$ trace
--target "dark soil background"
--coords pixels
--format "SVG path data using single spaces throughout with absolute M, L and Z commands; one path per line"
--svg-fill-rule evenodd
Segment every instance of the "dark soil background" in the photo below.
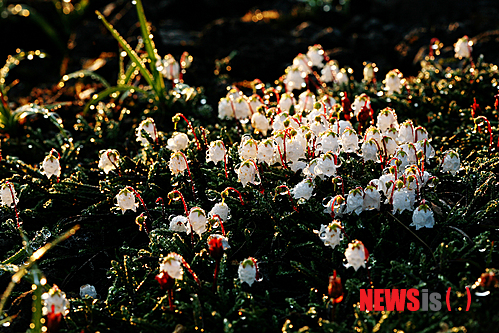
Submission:
M 443 55 L 453 57 L 453 43 L 465 34 L 474 40 L 474 57 L 484 53 L 486 62 L 499 63 L 499 20 L 499 2 L 492 0 L 422 0 L 418 1 L 396 0 L 312 0 L 308 1 L 286 0 L 277 1 L 201 0 L 189 2 L 181 0 L 143 0 L 146 16 L 153 26 L 156 45 L 161 56 L 171 53 L 178 59 L 184 50 L 194 56 L 194 62 L 184 78 L 189 85 L 205 87 L 209 103 L 215 105 L 223 94 L 226 85 L 236 81 L 260 79 L 264 82 L 272 82 L 281 76 L 297 54 L 306 52 L 308 46 L 320 43 L 332 59 L 338 59 L 340 66 L 352 67 L 356 78 L 360 80 L 364 61 L 376 62 L 380 70 L 379 76 L 383 77 L 390 69 L 397 68 L 406 76 L 415 75 L 419 69 L 418 58 L 427 52 L 430 40 L 436 36 L 444 45 Z M 102 11 L 125 38 L 133 45 L 140 34 L 136 13 L 131 2 L 122 0 L 114 1 L 90 0 L 89 5 L 81 15 L 59 13 L 52 2 L 40 1 L 24 1 L 48 21 L 56 33 L 50 38 L 33 18 L 7 14 L 17 2 L 1 1 L 3 12 L 0 24 L 3 41 L 0 51 L 0 59 L 4 59 L 18 48 L 26 51 L 40 49 L 48 54 L 47 58 L 19 66 L 11 75 L 20 81 L 9 94 L 12 101 L 14 96 L 27 96 L 33 87 L 50 87 L 57 83 L 63 74 L 79 70 L 87 60 L 102 57 L 108 62 L 97 72 L 114 83 L 118 72 L 118 44 L 95 16 L 94 10 Z M 218 76 L 214 74 L 216 63 L 234 52 L 231 62 L 222 64 Z M 274 18 L 266 18 L 268 13 L 274 13 Z

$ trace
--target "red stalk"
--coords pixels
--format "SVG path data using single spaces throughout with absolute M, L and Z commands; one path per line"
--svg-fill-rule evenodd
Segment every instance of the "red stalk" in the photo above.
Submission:
M 288 186 L 284 185 L 281 185 L 277 187 L 275 191 L 276 192 L 275 194 L 277 197 L 277 190 L 283 188 L 285 189 L 291 203 L 294 210 L 298 213 L 299 211 L 297 206 L 296 206 L 292 197 L 289 189 Z
M 244 205 L 244 201 L 243 201 L 241 193 L 239 191 L 232 187 L 228 187 L 223 191 L 222 192 L 222 198 L 224 197 L 223 194 L 228 195 L 228 191 L 231 190 L 237 193 L 239 197 L 239 199 L 241 203 L 241 205 Z M 255 166 L 256 168 L 256 165 Z
M 181 113 L 177 113 L 173 118 L 174 119 L 176 118 L 179 117 L 183 118 L 186 123 L 193 134 L 195 139 L 196 145 L 198 150 L 201 150 L 201 146 L 199 141 L 197 137 L 193 127 L 190 121 Z M 176 124 L 175 120 L 174 120 L 175 124 L 176 126 Z

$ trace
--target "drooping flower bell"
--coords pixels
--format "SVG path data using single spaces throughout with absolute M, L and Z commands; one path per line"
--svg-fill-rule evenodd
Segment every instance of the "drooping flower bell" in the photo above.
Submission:
M 212 141 L 206 152 L 206 160 L 207 162 L 211 161 L 215 163 L 216 164 L 221 161 L 224 161 L 226 153 L 226 150 L 224 145 L 222 141 L 220 140 L 216 140 L 218 141 Z
M 387 131 L 390 127 L 396 127 L 397 129 L 398 125 L 397 116 L 394 110 L 388 107 L 382 110 L 381 110 L 377 117 L 377 126 L 379 130 L 383 133 Z
M 245 160 L 236 170 L 236 172 L 238 176 L 238 180 L 243 186 L 244 187 L 249 183 L 256 185 L 260 184 L 259 175 L 259 174 L 254 161 L 252 160 Z
M 368 185 L 365 189 L 364 191 L 363 210 L 366 211 L 373 210 L 375 209 L 380 210 L 380 205 L 381 197 L 379 192 L 376 187 L 372 185 Z
M 65 293 L 60 290 L 57 286 L 58 285 L 54 285 L 49 291 L 41 295 L 43 305 L 42 312 L 44 316 L 47 316 L 47 327 L 49 332 L 53 333 L 59 330 L 60 323 L 62 319 L 65 315 L 69 307 L 69 302 L 66 298 Z
M 238 151 L 240 156 L 241 160 L 246 160 L 250 159 L 254 160 L 257 158 L 258 150 L 258 143 L 253 139 L 249 136 L 246 135 L 241 138 L 241 143 Z
M 259 280 L 258 273 L 258 269 L 256 259 L 249 257 L 241 262 L 238 269 L 238 275 L 241 282 L 246 282 L 251 287 L 254 282 Z
M 361 187 L 357 187 L 359 188 L 351 189 L 346 199 L 347 202 L 346 213 L 349 214 L 353 212 L 359 215 L 363 210 L 364 195 L 363 190 Z
M 324 62 L 323 64 L 324 56 L 324 50 L 323 50 L 321 45 L 312 45 L 314 46 L 309 46 L 308 50 L 306 54 L 306 55 L 309 60 L 309 65 L 314 66 L 320 68 L 324 67 Z
M 161 260 L 159 268 L 160 272 L 165 272 L 171 277 L 174 279 L 182 280 L 183 278 L 183 274 L 182 261 L 183 263 L 181 256 L 175 253 L 170 253 L 165 257 Z
M 181 151 L 187 148 L 189 144 L 189 140 L 188 136 L 184 133 L 180 132 L 175 132 L 172 137 L 167 140 L 167 148 L 174 151 Z
M 292 194 L 294 199 L 302 201 L 309 200 L 312 195 L 314 188 L 314 183 L 312 179 L 310 178 L 305 178 L 300 182 L 291 190 L 291 194 Z
M 324 82 L 330 82 L 337 81 L 337 77 L 340 71 L 338 61 L 334 60 L 331 60 L 325 64 L 321 71 L 321 80 Z
M 469 40 L 468 36 L 465 35 L 457 41 L 454 45 L 455 57 L 459 59 L 468 58 L 472 57 L 471 56 L 473 42 Z
M 399 94 L 401 93 L 402 85 L 402 75 L 399 70 L 394 69 L 389 72 L 388 72 L 385 78 L 385 88 L 387 91 L 387 95 L 391 95 L 395 92 Z
M 290 91 L 290 92 L 295 89 L 296 89 L 300 90 L 305 84 L 305 80 L 304 79 L 305 74 L 301 72 L 299 67 L 294 65 L 286 68 L 285 73 L 286 73 L 284 81 L 284 83 L 286 86 L 286 91 Z
M 324 243 L 325 246 L 330 246 L 334 249 L 340 243 L 343 238 L 341 222 L 334 219 L 329 225 L 322 225 L 318 233 L 320 238 Z
M 213 217 L 217 215 L 219 216 L 222 221 L 227 221 L 228 218 L 230 214 L 230 209 L 226 203 L 224 202 L 220 202 L 215 204 L 208 214 L 209 217 Z
M 11 207 L 17 204 L 18 201 L 17 194 L 14 187 L 11 183 L 7 182 L 6 182 L 1 185 L 0 192 L 0 198 L 1 200 L 0 205 L 5 206 Z
M 435 223 L 433 212 L 429 207 L 423 199 L 423 203 L 415 209 L 413 213 L 412 220 L 413 222 L 409 225 L 411 226 L 415 226 L 417 231 L 418 230 L 423 227 L 429 228 L 433 228 L 433 227 Z
M 117 205 L 122 211 L 122 213 L 126 213 L 124 212 L 129 209 L 135 212 L 139 204 L 135 202 L 135 194 L 127 187 L 128 188 L 124 188 L 116 195 Z
M 358 137 L 356 133 L 353 129 L 349 128 L 346 128 L 344 132 L 342 134 L 341 139 L 342 151 L 346 152 L 347 153 L 356 153 L 359 147 L 359 141 Z
M 263 113 L 259 112 L 256 112 L 252 115 L 251 120 L 251 124 L 254 129 L 255 133 L 262 133 L 265 137 L 267 134 L 267 132 L 270 128 L 269 120 L 267 118 Z
M 460 158 L 458 153 L 453 150 L 450 150 L 445 153 L 441 164 L 442 170 L 442 172 L 449 172 L 453 175 L 454 175 L 459 171 L 460 167 Z
M 345 264 L 345 267 L 353 267 L 357 271 L 361 267 L 366 267 L 366 262 L 369 255 L 363 243 L 359 240 L 355 240 L 348 244 L 348 247 L 345 252 L 345 256 L 347 260 L 347 264 Z
M 258 150 L 257 159 L 259 163 L 263 162 L 270 166 L 273 162 L 274 158 L 274 152 L 275 150 L 274 143 L 273 139 L 268 139 L 264 141 L 262 140 L 258 145 Z
M 208 220 L 205 212 L 202 208 L 196 207 L 194 207 L 190 210 L 188 218 L 194 232 L 196 233 L 200 236 L 207 230 L 207 226 Z
M 183 216 L 184 215 L 179 215 L 172 218 L 171 218 L 170 222 L 169 229 L 176 232 L 180 232 L 185 233 L 189 235 L 190 233 L 190 228 L 189 223 L 187 217 Z
M 401 213 L 405 210 L 412 211 L 413 209 L 411 202 L 410 193 L 408 189 L 404 185 L 402 181 L 399 180 L 395 182 L 395 187 L 393 191 L 392 198 L 393 208 L 392 213 L 394 214 L 398 212 Z
M 58 178 L 59 178 L 61 174 L 60 157 L 59 153 L 54 149 L 52 149 L 49 154 L 45 158 L 42 164 L 42 169 L 43 169 L 42 173 L 46 175 L 48 179 L 49 178 L 54 175 Z M 57 156 L 54 155 L 54 152 L 57 153 Z
M 188 169 L 188 165 L 184 155 L 180 152 L 176 152 L 171 154 L 169 162 L 169 168 L 173 175 L 178 175 L 179 173 L 183 175 L 185 170 Z
M 100 157 L 99 161 L 98 166 L 101 169 L 107 174 L 112 170 L 116 169 L 119 159 L 119 154 L 117 150 L 113 149 L 106 149 L 108 150 L 104 150 L 100 151 Z
M 162 60 L 160 59 L 156 62 L 156 66 L 163 76 L 169 80 L 178 80 L 180 75 L 180 66 L 179 64 L 171 54 L 167 54 Z
M 151 140 L 155 142 L 157 141 L 157 137 L 156 126 L 153 119 L 151 118 L 146 118 L 146 119 L 142 121 L 139 125 L 136 130 L 136 141 L 140 142 L 143 146 L 145 146 L 149 145 L 149 142 L 147 138 L 143 135 L 143 131 L 145 131 L 147 135 L 151 138 Z
M 377 160 L 378 146 L 376 145 L 376 141 L 373 139 L 369 139 L 369 140 L 364 142 L 361 147 L 362 152 L 362 156 L 364 160 L 364 162 L 371 160 L 376 162 Z

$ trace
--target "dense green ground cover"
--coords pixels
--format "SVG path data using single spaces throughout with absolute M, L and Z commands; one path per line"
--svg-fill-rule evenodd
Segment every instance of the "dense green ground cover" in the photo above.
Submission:
M 60 326 L 60 332 L 138 332 L 171 331 L 243 332 L 258 329 L 265 332 L 397 331 L 410 332 L 492 332 L 497 325 L 498 287 L 495 266 L 497 261 L 498 171 L 497 89 L 498 67 L 479 58 L 458 60 L 427 57 L 417 77 L 407 78 L 401 93 L 385 94 L 381 77 L 375 82 L 349 80 L 347 84 L 323 84 L 313 74 L 309 75 L 310 88 L 318 98 L 328 94 L 339 102 L 346 94 L 352 100 L 363 92 L 369 96 L 375 120 L 380 110 L 389 107 L 395 110 L 400 124 L 411 118 L 415 127 L 425 127 L 436 155 L 417 164 L 437 178 L 433 187 L 422 186 L 418 197 L 427 201 L 435 217 L 434 227 L 417 229 L 411 226 L 413 211 L 393 213 L 391 204 L 382 204 L 380 209 L 340 216 L 345 236 L 335 249 L 324 245 L 316 231 L 333 220 L 323 209 L 327 199 L 347 192 L 382 176 L 381 162 L 365 161 L 360 154 L 338 151 L 340 184 L 329 177 L 313 178 L 313 197 L 298 201 L 283 191 L 285 185 L 292 190 L 303 178 L 300 171 L 295 172 L 279 163 L 258 165 L 261 183 L 242 185 L 236 172 L 241 164 L 241 138 L 248 134 L 258 141 L 270 136 L 254 132 L 251 122 L 217 118 L 216 101 L 207 101 L 202 89 L 165 79 L 156 65 L 156 51 L 138 0 L 137 10 L 144 44 L 130 46 L 108 25 L 126 54 L 122 57 L 120 75 L 115 86 L 110 80 L 85 71 L 64 77 L 56 90 L 41 92 L 47 103 L 22 106 L 20 101 L 7 101 L 9 85 L 8 69 L 2 72 L 2 159 L 0 163 L 0 178 L 12 185 L 20 202 L 15 206 L 3 202 L 0 219 L 0 284 L 3 292 L 0 316 L 3 332 L 31 331 L 43 331 L 41 295 L 56 283 L 71 302 Z M 359 310 L 359 290 L 370 288 L 426 289 L 443 295 L 452 287 L 451 312 L 444 306 L 441 311 L 364 312 Z M 170 230 L 171 217 L 185 214 L 178 192 L 184 196 L 187 208 L 200 207 L 208 213 L 222 198 L 230 208 L 230 216 L 223 225 L 230 245 L 217 264 L 207 242 L 210 234 L 223 234 L 217 219 L 209 219 L 207 231 L 193 236 Z M 182 256 L 199 279 L 199 284 L 188 272 L 172 286 L 172 300 L 156 281 L 160 259 L 173 251 Z M 173 173 L 170 163 L 172 150 L 167 141 L 174 133 L 172 117 L 177 131 L 187 133 L 189 141 L 184 153 L 190 169 L 182 174 Z M 255 82 L 238 85 L 244 95 L 259 94 L 269 108 L 278 105 L 274 89 L 283 92 L 283 81 L 268 83 Z M 345 249 L 353 239 L 361 240 L 370 253 L 366 266 L 357 270 L 345 267 Z M 257 259 L 260 279 L 250 286 L 238 278 L 238 265 L 248 257 Z M 115 200 L 124 187 L 132 187 L 143 200 L 134 211 L 121 212 Z M 222 140 L 227 150 L 227 167 L 207 161 L 206 150 L 214 140 Z M 136 129 L 147 116 L 154 119 L 157 139 L 149 138 L 145 145 L 136 140 Z M 442 170 L 442 163 L 449 148 L 461 156 L 461 167 L 455 175 Z M 115 149 L 120 154 L 107 174 L 98 166 L 100 150 Z M 341 278 L 344 299 L 335 303 L 328 291 L 329 278 L 336 271 Z M 61 176 L 46 177 L 47 169 L 39 166 L 51 150 L 61 167 Z M 80 285 L 94 285 L 98 295 L 94 298 L 80 297 Z M 29 54 L 21 53 L 8 60 L 7 69 Z M 345 118 L 346 110 L 338 106 L 330 117 Z M 466 312 L 466 287 L 471 288 L 472 304 Z M 135 223 L 140 212 L 147 216 L 145 226 Z M 240 191 L 244 206 L 234 191 L 224 192 L 228 186 Z M 193 123 L 189 126 L 175 114 L 181 113 Z M 310 111 L 289 111 L 305 118 Z M 359 122 L 352 117 L 352 125 L 357 131 Z M 308 154 L 302 159 L 307 163 L 314 159 Z M 213 277 L 217 265 L 218 279 Z

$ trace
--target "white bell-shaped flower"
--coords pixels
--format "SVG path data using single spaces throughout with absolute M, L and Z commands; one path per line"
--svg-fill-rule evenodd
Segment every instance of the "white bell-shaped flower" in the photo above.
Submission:
M 269 120 L 267 118 L 264 114 L 257 112 L 256 112 L 252 115 L 251 120 L 251 124 L 255 131 L 255 133 L 262 133 L 265 137 L 267 134 L 267 132 L 270 128 Z
M 340 87 L 348 84 L 349 80 L 348 74 L 345 68 L 343 68 L 335 75 L 336 82 Z
M 415 133 L 414 126 L 411 120 L 407 120 L 401 124 L 399 130 L 398 141 L 402 142 L 403 143 L 414 143 L 415 141 Z
M 338 163 L 337 155 L 331 152 L 329 152 L 322 155 L 317 164 L 315 167 L 314 173 L 322 178 L 323 177 L 327 177 L 336 176 L 336 170 L 341 164 Z
M 242 96 L 233 101 L 233 103 L 234 111 L 236 119 L 241 120 L 245 119 L 251 116 L 251 111 L 247 101 L 243 96 Z
M 304 85 L 305 87 L 305 79 L 304 81 L 305 74 L 303 74 L 298 66 L 293 65 L 293 66 L 288 67 L 285 71 L 286 73 L 284 81 L 283 81 L 286 86 L 286 91 L 290 91 L 290 92 L 296 89 L 300 90 Z
M 298 110 L 302 111 L 306 110 L 310 112 L 314 109 L 314 105 L 316 101 L 315 95 L 309 90 L 306 90 L 299 95 L 298 102 Z
M 80 287 L 80 297 L 83 298 L 88 297 L 96 299 L 98 296 L 96 289 L 93 285 L 86 284 Z
M 338 62 L 335 60 L 330 60 L 329 62 L 325 64 L 321 71 L 321 80 L 324 82 L 333 82 L 337 80 L 336 77 L 339 73 L 340 71 Z
M 221 219 L 223 221 L 227 221 L 228 218 L 230 213 L 230 209 L 227 204 L 224 203 L 224 202 L 220 202 L 215 204 L 208 214 L 209 217 L 213 217 L 217 214 Z
M 376 143 L 374 139 L 369 139 L 368 141 L 363 143 L 361 147 L 362 152 L 362 156 L 364 160 L 364 162 L 371 160 L 375 162 L 377 161 L 377 157 L 378 149 Z
M 117 206 L 121 209 L 123 214 L 126 210 L 131 210 L 135 212 L 139 204 L 135 202 L 135 194 L 127 187 L 128 188 L 123 188 L 116 196 Z
M 364 195 L 362 188 L 358 188 L 352 189 L 347 196 L 346 200 L 347 204 L 346 211 L 347 214 L 354 213 L 358 215 L 363 211 Z
M 217 141 L 212 141 L 206 152 L 206 161 L 209 162 L 211 161 L 217 164 L 225 159 L 226 151 L 225 147 L 222 141 L 220 140 L 215 140 Z
M 9 183 L 3 183 L 1 186 L 0 190 L 0 194 L 1 200 L 0 205 L 5 206 L 11 207 L 16 204 L 17 204 L 18 201 L 17 194 L 13 185 Z
M 176 232 L 180 232 L 188 234 L 190 234 L 190 226 L 187 217 L 186 217 L 182 215 L 178 215 L 178 216 L 173 217 L 170 221 L 169 229 Z
M 424 127 L 420 126 L 415 129 L 415 141 L 427 140 L 429 139 L 429 135 L 427 131 Z
M 328 224 L 327 226 L 322 224 L 319 233 L 319 238 L 323 241 L 325 246 L 330 246 L 334 249 L 340 243 L 343 238 L 341 222 L 335 220 Z
M 188 217 L 188 219 L 192 227 L 193 231 L 199 235 L 200 236 L 207 230 L 207 226 L 208 220 L 206 216 L 206 214 L 204 210 L 198 207 L 193 207 L 190 211 Z
M 320 45 L 315 45 L 313 46 L 309 46 L 308 51 L 306 55 L 308 58 L 311 64 L 311 66 L 315 66 L 319 68 L 323 68 L 324 66 L 323 59 L 324 61 L 324 51 Z
M 351 105 L 351 107 L 354 111 L 354 116 L 357 116 L 362 109 L 363 107 L 371 108 L 371 102 L 369 96 L 364 93 L 360 95 L 356 96 L 354 101 Z
M 261 141 L 258 145 L 258 150 L 257 159 L 259 163 L 265 163 L 270 166 L 271 165 L 274 158 L 274 146 L 273 141 L 272 139 L 268 139 L 264 141 Z
M 238 180 L 243 186 L 244 187 L 249 183 L 256 185 L 260 183 L 258 171 L 256 168 L 255 163 L 251 160 L 245 160 L 237 169 L 236 167 L 236 172 L 238 176 Z
M 298 200 L 302 199 L 303 200 L 309 200 L 312 195 L 314 188 L 314 183 L 312 179 L 310 178 L 306 178 L 300 182 L 290 191 L 294 199 Z
M 106 149 L 108 150 L 104 150 L 100 151 L 100 156 L 98 166 L 101 170 L 102 169 L 107 175 L 110 171 L 115 169 L 118 163 L 119 158 L 119 154 L 117 150 L 113 149 Z
M 317 142 L 317 146 L 319 151 L 325 153 L 329 151 L 331 151 L 335 153 L 338 153 L 339 147 L 339 135 L 337 134 L 332 130 L 328 130 L 323 132 L 319 135 Z
M 183 278 L 183 270 L 182 263 L 183 263 L 182 259 L 178 254 L 174 253 L 170 253 L 160 261 L 159 271 L 161 272 L 165 272 L 171 277 L 175 279 L 182 280 Z
M 460 158 L 458 153 L 453 150 L 448 150 L 444 155 L 441 166 L 442 168 L 442 172 L 449 172 L 453 175 L 454 175 L 459 171 L 460 167 Z
M 345 212 L 346 208 L 346 201 L 344 197 L 340 195 L 338 195 L 334 197 L 325 205 L 324 206 L 325 208 L 324 213 L 331 215 L 335 217 L 342 217 Z
M 375 140 L 381 150 L 382 141 L 382 137 L 381 132 L 377 127 L 371 126 L 365 131 L 364 140 L 362 141 L 366 142 L 370 140 L 371 139 Z
M 181 151 L 187 148 L 189 144 L 189 140 L 188 136 L 184 133 L 180 132 L 175 132 L 172 137 L 168 139 L 167 144 L 167 148 L 174 151 Z
M 353 128 L 353 126 L 350 121 L 342 120 L 336 120 L 332 126 L 331 127 L 331 128 L 336 134 L 341 135 L 343 134 L 347 127 L 348 128 Z
M 415 147 L 417 152 L 422 151 L 425 158 L 425 162 L 429 164 L 430 164 L 430 159 L 434 157 L 435 155 L 435 151 L 434 149 L 428 140 L 419 140 L 415 145 Z
M 157 62 L 156 66 L 163 76 L 169 80 L 177 80 L 179 79 L 180 71 L 180 66 L 179 64 L 171 54 L 167 54 L 164 59 Z
M 458 40 L 454 45 L 455 57 L 459 59 L 468 58 L 472 57 L 471 56 L 472 46 L 473 45 L 472 41 L 469 40 L 468 36 L 464 36 Z
M 238 275 L 241 282 L 245 282 L 246 283 L 250 286 L 257 280 L 257 267 L 256 260 L 252 258 L 248 258 L 246 259 L 240 263 L 238 270 Z
M 157 136 L 156 127 L 153 119 L 151 118 L 146 118 L 146 119 L 142 121 L 139 125 L 136 130 L 136 141 L 140 142 L 143 146 L 145 146 L 149 145 L 149 141 L 148 141 L 147 137 L 144 136 L 142 132 L 145 131 L 147 135 L 151 138 L 152 142 L 157 140 Z
M 401 181 L 397 181 L 392 195 L 392 201 L 393 207 L 392 212 L 393 214 L 397 213 L 401 213 L 406 210 L 410 211 L 414 210 L 411 204 L 410 191 L 405 187 Z
M 59 178 L 61 174 L 61 168 L 59 160 L 59 158 L 55 156 L 51 153 L 47 155 L 42 163 L 42 174 L 46 175 L 48 179 L 49 178 L 54 175 Z
M 383 133 L 387 131 L 390 127 L 398 127 L 397 115 L 393 109 L 387 107 L 387 108 L 381 110 L 377 117 L 377 126 L 379 130 Z
M 391 137 L 387 136 L 383 136 L 382 141 L 382 147 L 381 147 L 387 156 L 393 156 L 395 153 L 398 146 L 395 140 Z
M 310 59 L 305 55 L 300 53 L 293 60 L 293 66 L 294 66 L 298 67 L 301 72 L 306 75 L 311 74 L 312 72 Z
M 344 132 L 342 134 L 341 139 L 342 151 L 346 152 L 347 153 L 356 153 L 359 148 L 359 140 L 357 134 L 354 130 L 350 128 L 346 128 Z
M 359 240 L 355 240 L 348 244 L 348 247 L 345 252 L 345 256 L 348 263 L 344 267 L 353 267 L 356 271 L 361 267 L 366 267 L 366 259 L 367 255 L 366 250 L 362 242 L 358 241 Z
M 258 151 L 258 143 L 248 135 L 246 135 L 241 138 L 241 143 L 238 150 L 241 160 L 253 159 L 254 161 L 257 157 Z
M 433 227 L 435 223 L 433 212 L 426 203 L 423 203 L 415 209 L 413 213 L 412 222 L 409 226 L 415 226 L 417 231 L 418 230 L 423 227 L 429 228 L 433 228 Z
M 281 110 L 281 111 L 285 112 L 289 112 L 289 111 L 291 107 L 292 106 L 296 104 L 296 102 L 292 94 L 290 93 L 285 93 L 281 95 L 278 105 Z
M 374 210 L 374 209 L 378 210 L 380 209 L 381 197 L 379 192 L 376 187 L 372 186 L 373 185 L 369 185 L 365 188 L 364 193 L 363 210 L 365 211 Z
M 234 118 L 235 112 L 233 107 L 233 103 L 231 99 L 226 97 L 222 97 L 224 98 L 221 98 L 218 104 L 218 117 L 221 119 L 230 119 Z
M 45 316 L 49 314 L 60 314 L 64 315 L 69 308 L 69 302 L 66 298 L 65 293 L 60 290 L 57 285 L 53 285 L 48 292 L 44 293 L 41 297 L 43 306 L 42 311 L 43 315 Z
M 402 74 L 397 70 L 390 70 L 392 71 L 388 72 L 385 78 L 385 88 L 387 91 L 386 95 L 390 95 L 395 92 L 399 94 L 401 93 L 402 85 Z
M 257 113 L 259 108 L 264 105 L 259 95 L 255 94 L 251 95 L 253 96 L 248 97 L 247 101 L 248 103 L 252 114 Z
M 188 168 L 188 165 L 184 155 L 180 152 L 176 152 L 171 154 L 170 159 L 168 164 L 170 170 L 173 175 L 178 175 L 179 173 L 183 175 L 185 170 Z

